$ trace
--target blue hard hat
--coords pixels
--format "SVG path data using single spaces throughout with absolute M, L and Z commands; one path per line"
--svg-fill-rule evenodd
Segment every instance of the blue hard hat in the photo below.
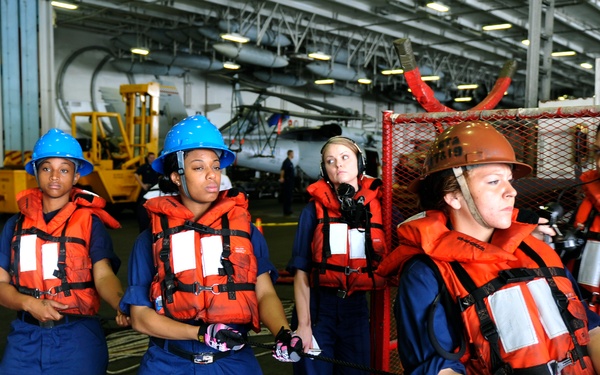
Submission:
M 164 160 L 167 155 L 179 151 L 198 149 L 210 149 L 220 151 L 219 159 L 221 168 L 225 168 L 233 163 L 235 159 L 235 153 L 231 151 L 224 143 L 222 135 L 215 125 L 213 125 L 204 115 L 194 115 L 184 119 L 172 127 L 166 135 L 163 150 L 152 164 L 152 168 L 160 174 L 164 174 Z
M 80 176 L 84 176 L 92 172 L 94 168 L 92 163 L 86 160 L 83 155 L 82 149 L 78 141 L 72 136 L 59 129 L 52 128 L 37 141 L 33 149 L 32 156 L 32 160 L 25 165 L 25 169 L 30 175 L 35 175 L 36 169 L 36 162 L 48 158 L 61 158 L 72 159 L 76 164 L 76 171 L 79 172 Z

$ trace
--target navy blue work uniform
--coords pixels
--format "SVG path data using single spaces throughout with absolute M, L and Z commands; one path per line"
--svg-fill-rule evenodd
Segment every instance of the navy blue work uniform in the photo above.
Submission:
M 336 289 L 320 287 L 310 289 L 310 309 L 313 335 L 322 352 L 321 356 L 364 366 L 370 366 L 370 337 L 369 314 L 366 292 L 358 291 L 344 298 L 339 297 Z M 315 203 L 311 201 L 301 213 L 293 246 L 292 257 L 286 269 L 293 274 L 299 269 L 311 275 L 312 253 L 311 246 L 317 223 Z M 300 361 L 293 364 L 294 374 L 327 374 L 364 375 L 364 371 L 345 366 L 335 365 L 329 362 L 303 357 Z M 292 328 L 296 330 L 297 322 L 294 310 Z
M 42 327 L 38 324 L 32 324 L 35 320 L 31 315 L 19 311 L 18 318 L 11 322 L 11 327 L 6 346 L 0 367 L 0 374 L 7 375 L 41 374 L 46 375 L 79 375 L 83 374 L 98 375 L 105 375 L 108 364 L 108 351 L 105 336 L 99 319 L 93 318 L 78 319 L 70 321 L 68 316 L 55 323 L 52 328 Z M 112 240 L 100 218 L 93 216 L 89 248 L 92 264 L 106 258 L 110 261 L 114 272 L 117 273 L 121 262 L 114 252 Z M 2 231 L 0 239 L 0 265 L 5 271 L 10 272 L 11 249 L 11 243 L 18 214 L 8 219 Z M 48 223 L 60 210 L 44 214 L 44 220 Z
M 241 350 L 224 352 L 224 356 L 209 364 L 195 364 L 192 360 L 183 358 L 169 351 L 169 347 L 189 353 L 222 353 L 196 340 L 163 340 L 159 341 L 151 340 L 149 347 L 142 360 L 138 374 L 203 374 L 214 375 L 237 374 L 263 374 L 252 348 L 246 344 Z M 139 234 L 130 257 L 128 269 L 128 287 L 120 305 L 120 310 L 129 314 L 130 306 L 145 306 L 155 309 L 154 303 L 150 299 L 150 286 L 156 272 L 154 264 L 152 249 L 152 230 L 148 229 Z M 262 234 L 252 224 L 250 233 L 254 254 L 257 258 L 258 276 L 266 272 L 270 273 L 273 284 L 279 275 L 270 260 L 267 244 Z M 248 327 L 239 325 L 229 325 L 243 333 L 248 332 Z

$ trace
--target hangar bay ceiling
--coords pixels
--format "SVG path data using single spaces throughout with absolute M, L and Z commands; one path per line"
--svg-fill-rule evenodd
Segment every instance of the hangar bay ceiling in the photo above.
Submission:
M 79 7 L 75 10 L 55 9 L 57 27 L 85 30 L 110 36 L 114 67 L 125 72 L 180 75 L 193 69 L 227 79 L 237 79 L 252 87 L 280 85 L 297 86 L 343 95 L 372 95 L 391 102 L 412 101 L 402 74 L 381 74 L 385 70 L 402 68 L 392 41 L 401 38 L 410 38 L 421 75 L 437 75 L 439 80 L 428 82 L 440 101 L 451 103 L 456 96 L 472 95 L 476 101 L 484 98 L 493 85 L 506 61 L 515 61 L 517 66 L 512 85 L 499 107 L 523 107 L 527 88 L 526 79 L 532 68 L 528 66 L 528 51 L 539 51 L 539 59 L 534 66 L 539 67 L 539 100 L 555 99 L 560 96 L 589 97 L 594 94 L 594 60 L 600 56 L 600 0 L 533 0 L 533 5 L 523 0 L 451 0 L 437 1 L 449 8 L 446 12 L 430 9 L 423 0 L 275 0 L 259 1 L 211 0 L 70 0 Z M 247 37 L 248 43 L 231 42 L 222 39 L 224 32 Z M 145 47 L 151 52 L 145 56 L 131 55 L 131 47 Z M 324 62 L 307 56 L 318 51 L 333 57 Z M 484 25 L 510 24 L 509 29 L 484 31 Z M 316 86 L 314 80 L 332 78 L 336 83 Z M 470 91 L 457 90 L 460 84 L 479 84 Z M 574 51 L 571 56 L 553 57 L 550 52 Z M 236 72 L 224 68 L 225 63 L 235 63 L 241 67 Z M 530 17 L 530 8 L 537 10 L 538 17 Z M 360 78 L 368 78 L 367 84 L 357 83 Z M 529 46 L 522 42 L 531 39 Z

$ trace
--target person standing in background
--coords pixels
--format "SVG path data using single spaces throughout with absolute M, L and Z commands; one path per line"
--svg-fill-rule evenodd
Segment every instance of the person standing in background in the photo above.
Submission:
M 116 311 L 116 323 L 120 326 L 129 326 L 129 319 L 117 308 L 124 291 L 116 274 L 121 263 L 113 250 L 113 244 L 105 226 L 115 229 L 120 227 L 119 223 L 103 209 L 106 203 L 102 198 L 90 192 L 74 187 L 80 178 L 92 172 L 94 167 L 84 157 L 80 146 L 76 139 L 58 129 L 51 129 L 35 143 L 31 161 L 25 165 L 26 172 L 36 177 L 38 187 L 25 190 L 16 195 L 20 213 L 9 218 L 3 228 L 0 240 L 0 305 L 18 312 L 12 322 L 0 368 L 0 375 L 45 374 L 76 375 L 80 374 L 105 375 L 108 364 L 108 349 L 101 323 L 97 316 L 102 298 Z
M 293 214 L 292 208 L 294 185 L 295 187 L 295 169 L 294 165 L 292 161 L 294 157 L 294 150 L 287 150 L 287 158 L 283 162 L 281 168 L 279 181 L 282 185 L 281 193 L 282 191 L 283 212 L 284 216 L 288 216 Z
M 306 188 L 312 199 L 301 212 L 292 251 L 292 256 L 286 268 L 294 277 L 295 310 L 292 321 L 292 327 L 297 326 L 296 332 L 302 340 L 304 351 L 309 353 L 320 349 L 325 357 L 370 367 L 370 331 L 367 292 L 385 288 L 385 279 L 374 274 L 377 265 L 387 252 L 384 236 L 380 198 L 382 194 L 380 179 L 370 177 L 365 174 L 365 161 L 363 153 L 353 140 L 342 136 L 336 136 L 329 139 L 321 149 L 321 179 Z M 302 359 L 294 365 L 294 374 L 322 375 L 361 375 L 363 371 L 322 361 Z
M 139 232 L 141 232 L 149 226 L 149 218 L 148 214 L 143 206 L 146 200 L 144 196 L 151 188 L 153 186 L 158 183 L 159 178 L 159 174 L 150 167 L 156 158 L 155 153 L 149 152 L 145 159 L 145 163 L 140 166 L 135 172 L 134 176 L 141 188 L 136 204 L 136 214 L 138 222 Z

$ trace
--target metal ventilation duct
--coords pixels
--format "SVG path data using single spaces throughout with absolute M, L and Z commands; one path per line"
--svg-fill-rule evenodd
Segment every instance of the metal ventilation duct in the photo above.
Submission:
M 272 52 L 250 45 L 238 45 L 230 43 L 218 43 L 213 45 L 213 48 L 218 52 L 231 59 L 234 59 L 238 62 L 251 64 L 264 67 L 275 68 L 287 66 L 289 63 L 287 59 Z
M 276 85 L 280 85 L 293 87 L 297 87 L 305 85 L 307 81 L 293 74 L 279 73 L 280 72 L 254 71 L 253 76 L 262 81 Z
M 254 42 L 258 42 L 258 30 L 257 26 L 253 25 L 241 29 L 237 21 L 225 20 L 220 20 L 218 23 L 218 28 L 224 32 L 240 33 Z M 285 47 L 291 45 L 291 40 L 286 36 L 282 34 L 274 32 L 273 30 L 267 30 L 262 36 L 260 43 L 261 45 Z
M 344 64 L 325 62 L 316 61 L 306 65 L 306 69 L 307 69 L 319 77 L 327 78 L 331 78 L 336 80 L 347 81 L 355 81 L 359 78 L 362 78 L 357 70 L 348 66 Z
M 172 51 L 162 50 L 157 51 L 152 51 L 149 57 L 155 62 L 169 66 L 174 65 L 184 68 L 193 69 L 201 71 L 215 71 L 223 69 L 223 63 L 215 60 L 207 56 L 192 54 L 185 52 L 178 52 L 174 55 Z
M 117 59 L 110 62 L 114 68 L 122 72 L 133 74 L 141 74 L 156 75 L 179 76 L 185 73 L 185 69 L 174 66 L 168 66 L 149 61 L 133 61 L 129 58 L 120 58 L 122 59 Z

